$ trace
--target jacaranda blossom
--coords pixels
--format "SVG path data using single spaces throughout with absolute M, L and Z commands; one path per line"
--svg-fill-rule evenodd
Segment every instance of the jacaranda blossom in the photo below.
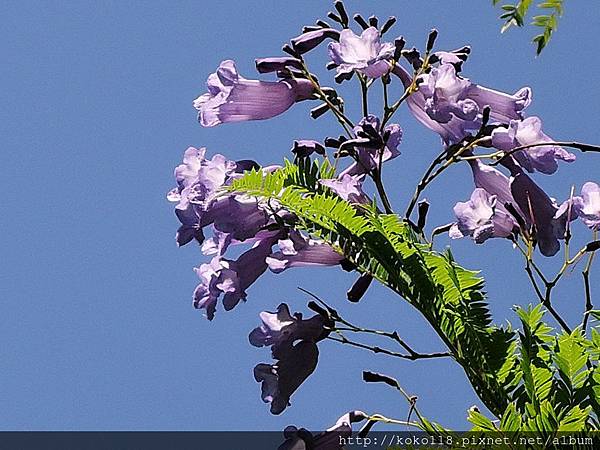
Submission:
M 532 116 L 522 120 L 511 120 L 507 128 L 503 127 L 495 128 L 492 134 L 492 142 L 493 146 L 500 150 L 509 151 L 516 147 L 553 141 L 550 137 L 543 133 L 541 120 L 537 117 Z M 575 161 L 576 156 L 559 146 L 552 145 L 537 146 L 512 153 L 517 162 L 529 172 L 538 171 L 547 174 L 553 174 L 558 168 L 558 160 L 569 162 Z
M 305 320 L 300 313 L 295 313 L 292 317 L 286 304 L 280 304 L 276 312 L 261 312 L 262 325 L 251 332 L 249 338 L 251 344 L 258 347 L 271 346 L 272 356 L 276 360 L 274 364 L 258 364 L 254 369 L 255 380 L 262 383 L 262 400 L 271 403 L 271 413 L 280 414 L 289 404 L 290 397 L 300 385 L 314 370 L 317 364 L 318 350 L 316 343 L 325 338 L 329 332 L 325 327 L 326 321 L 322 316 L 317 315 Z
M 278 241 L 279 251 L 269 255 L 266 259 L 269 269 L 275 273 L 279 273 L 291 267 L 316 266 L 332 266 L 340 264 L 345 257 L 336 251 L 329 245 L 322 241 L 312 239 L 302 236 L 298 231 L 291 230 L 287 239 L 282 239 Z
M 581 192 L 581 196 L 576 196 L 571 199 L 572 214 L 577 217 L 581 218 L 585 225 L 594 230 L 600 230 L 600 186 L 593 182 L 588 182 L 583 185 Z M 569 201 L 564 203 L 556 214 L 558 216 L 564 213 L 564 212 L 569 206 Z
M 476 188 L 469 201 L 464 203 L 460 202 L 453 208 L 458 221 L 454 224 L 450 230 L 450 237 L 454 239 L 472 235 L 473 240 L 479 244 L 492 237 L 507 237 L 511 235 L 515 226 L 515 221 L 506 211 L 501 208 L 496 208 L 496 196 L 491 195 L 481 188 Z
M 270 409 L 272 414 L 280 414 L 290 404 L 289 400 L 291 396 L 296 390 L 316 368 L 319 353 L 317 346 L 314 342 L 306 341 L 300 341 L 282 353 L 274 364 L 268 364 L 262 363 L 255 366 L 254 371 L 254 376 L 256 381 L 262 383 L 261 390 L 262 392 L 261 397 L 264 402 L 271 404 Z
M 294 426 L 288 426 L 284 431 L 285 442 L 278 447 L 278 450 L 305 450 L 309 449 L 316 450 L 342 450 L 348 447 L 343 445 L 344 441 L 339 438 L 349 438 L 352 434 L 352 424 L 369 418 L 363 411 L 350 411 L 338 419 L 336 424 L 321 433 L 314 434 L 305 429 L 299 429 Z
M 448 145 L 459 142 L 471 131 L 478 130 L 481 125 L 482 112 L 485 106 L 490 106 L 490 123 L 507 123 L 511 120 L 517 120 L 522 119 L 522 111 L 531 103 L 531 90 L 527 88 L 522 88 L 513 95 L 507 94 L 480 86 L 456 74 L 456 70 L 454 64 L 444 63 L 432 69 L 430 73 L 422 76 L 418 85 L 419 90 L 408 97 L 407 102 L 409 109 L 416 119 L 428 128 L 440 135 L 444 143 Z M 405 88 L 409 87 L 413 81 L 411 76 L 401 65 L 396 64 L 393 69 L 393 73 L 399 77 Z
M 325 179 L 319 180 L 319 183 L 329 188 L 342 198 L 342 199 L 352 203 L 363 204 L 371 203 L 368 197 L 362 190 L 362 186 L 364 179 L 364 175 L 352 175 L 345 173 L 334 179 Z
M 328 47 L 329 54 L 332 60 L 337 66 L 337 74 L 343 74 L 348 73 L 355 70 L 371 78 L 376 78 L 380 77 L 389 71 L 391 67 L 390 61 L 393 57 L 395 46 L 391 43 L 381 43 L 381 37 L 379 31 L 374 27 L 370 27 L 362 32 L 361 36 L 355 35 L 353 31 L 349 29 L 342 30 L 339 37 L 339 42 L 331 42 Z
M 305 79 L 284 79 L 277 81 L 269 81 L 249 80 L 242 77 L 238 74 L 234 61 L 228 60 L 222 62 L 216 72 L 209 76 L 207 82 L 208 92 L 198 97 L 194 102 L 194 107 L 199 111 L 198 120 L 204 127 L 211 127 L 222 123 L 268 119 L 276 116 L 286 111 L 296 102 L 311 98 L 314 90 L 312 83 Z
M 395 158 L 401 154 L 398 148 L 402 140 L 403 131 L 399 124 L 390 124 L 385 126 L 382 135 L 379 131 L 380 127 L 380 122 L 379 118 L 373 115 L 368 115 L 362 119 L 353 129 L 353 133 L 357 137 L 356 141 L 363 140 L 364 144 L 356 146 L 357 160 L 342 172 L 340 176 L 348 175 L 357 176 L 361 176 L 366 174 L 379 167 L 380 160 L 383 163 Z M 383 147 L 383 155 L 381 153 Z
M 302 319 L 302 314 L 298 313 L 291 315 L 287 304 L 283 303 L 278 306 L 276 312 L 263 311 L 259 315 L 262 321 L 262 325 L 254 329 L 249 336 L 249 340 L 252 345 L 257 347 L 270 346 L 274 357 L 276 358 L 291 347 L 294 342 L 301 340 L 316 342 L 320 340 L 324 337 L 325 329 L 325 319 L 320 315 L 316 315 L 308 319 Z
M 541 253 L 545 256 L 553 256 L 560 248 L 559 239 L 564 239 L 564 222 L 554 217 L 559 208 L 554 201 L 509 157 L 503 163 L 510 168 L 511 174 L 510 179 L 496 169 L 482 163 L 478 160 L 470 161 L 476 187 L 484 189 L 488 194 L 496 196 L 496 208 L 511 215 L 506 209 L 506 204 L 511 204 L 516 212 L 520 215 L 527 226 L 535 230 L 535 235 Z
M 223 305 L 225 310 L 232 310 L 241 300 L 245 300 L 247 295 L 246 291 L 267 269 L 266 257 L 271 253 L 272 247 L 282 235 L 280 231 L 263 232 L 263 234 L 250 249 L 240 255 L 237 260 L 229 260 L 222 257 L 216 256 L 208 264 L 202 264 L 199 268 L 195 269 L 201 281 L 194 293 L 194 306 L 198 309 L 205 309 L 209 320 L 213 320 L 218 299 L 223 295 Z
M 250 160 L 230 161 L 218 153 L 211 159 L 205 159 L 206 150 L 189 147 L 184 154 L 184 163 L 176 167 L 175 174 L 178 186 L 167 195 L 168 199 L 177 203 L 175 211 L 182 225 L 177 232 L 176 239 L 179 246 L 184 245 L 195 239 L 201 243 L 205 240 L 204 230 L 211 225 L 215 232 L 226 233 L 229 237 L 221 235 L 217 238 L 223 240 L 221 247 L 227 240 L 227 246 L 220 248 L 223 252 L 230 243 L 238 243 L 254 237 L 270 220 L 268 213 L 256 199 L 240 195 L 223 195 L 219 190 L 224 186 L 228 185 L 232 180 L 241 176 L 243 172 L 257 167 L 256 163 Z M 277 168 L 277 166 L 263 168 L 263 174 Z M 207 249 L 215 243 L 207 243 Z

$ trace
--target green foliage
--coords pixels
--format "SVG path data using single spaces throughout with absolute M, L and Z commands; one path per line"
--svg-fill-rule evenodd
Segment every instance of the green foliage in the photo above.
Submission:
M 515 363 L 516 379 L 521 380 L 510 394 L 512 401 L 500 416 L 499 431 L 513 432 L 536 431 L 551 439 L 555 437 L 555 432 L 572 432 L 597 429 L 599 413 L 598 403 L 600 391 L 600 373 L 598 367 L 598 332 L 593 329 L 593 340 L 586 339 L 578 328 L 571 333 L 552 334 L 552 329 L 543 321 L 544 313 L 541 304 L 535 307 L 517 308 L 517 313 L 521 322 L 518 344 L 513 359 Z M 470 414 L 469 419 L 474 426 L 473 431 L 482 431 L 485 420 L 475 415 Z
M 486 406 L 499 420 L 493 421 L 475 409 L 470 410 L 468 419 L 474 424 L 473 431 L 523 432 L 536 430 L 551 439 L 556 431 L 581 431 L 598 427 L 600 414 L 600 332 L 593 328 L 591 339 L 587 339 L 578 327 L 571 333 L 556 333 L 544 320 L 544 310 L 541 305 L 515 309 L 520 322 L 519 330 L 494 325 L 487 305 L 483 279 L 479 275 L 458 265 L 449 250 L 441 253 L 432 250 L 419 233 L 396 215 L 380 213 L 375 205 L 352 205 L 319 184 L 317 179 L 333 177 L 334 170 L 327 161 L 320 163 L 306 159 L 294 164 L 287 162 L 284 168 L 268 174 L 258 171 L 250 172 L 233 182 L 228 191 L 257 197 L 272 209 L 283 208 L 295 216 L 293 226 L 327 242 L 339 251 L 363 273 L 368 273 L 398 294 L 421 312 L 462 367 L 476 392 Z M 422 426 L 431 433 L 443 430 L 438 424 L 423 422 Z
M 532 18 L 532 24 L 542 30 L 532 39 L 536 46 L 536 52 L 538 56 L 547 45 L 557 28 L 558 22 L 558 18 L 562 16 L 564 11 L 564 0 L 547 0 L 537 5 L 537 8 L 546 13 L 537 15 Z M 524 27 L 527 14 L 531 8 L 534 0 L 521 0 L 515 4 L 507 4 L 500 6 L 503 11 L 500 17 L 505 22 L 501 29 L 502 33 L 513 26 Z M 492 0 L 493 5 L 497 5 L 501 0 Z
M 260 172 L 252 172 L 233 182 L 228 190 L 259 197 L 268 204 L 279 205 L 297 217 L 296 227 L 326 241 L 343 253 L 361 272 L 368 272 L 417 308 L 434 328 L 468 376 L 476 391 L 490 410 L 499 413 L 504 410 L 509 400 L 505 389 L 499 382 L 498 372 L 507 370 L 502 363 L 510 356 L 514 335 L 513 331 L 493 326 L 483 290 L 483 281 L 475 272 L 466 270 L 455 263 L 450 251 L 442 254 L 432 251 L 412 229 L 395 215 L 380 214 L 373 205 L 359 209 L 318 186 L 314 178 L 319 174 L 331 176 L 329 163 L 314 162 L 310 165 L 303 161 L 303 168 L 289 163 L 281 170 L 265 175 Z M 312 175 L 301 174 L 309 170 Z

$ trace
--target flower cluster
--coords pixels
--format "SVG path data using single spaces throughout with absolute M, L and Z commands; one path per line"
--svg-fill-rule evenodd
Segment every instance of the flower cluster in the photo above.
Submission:
M 476 84 L 461 74 L 471 48 L 432 52 L 438 31 L 431 31 L 425 53 L 406 48 L 403 37 L 387 43 L 382 38 L 396 20 L 391 17 L 380 29 L 374 16 L 367 22 L 358 15 L 355 19 L 362 29 L 360 35 L 351 30 L 344 6 L 338 1 L 330 17 L 342 26 L 337 29 L 322 21 L 307 27 L 282 48 L 288 55 L 255 59 L 257 72 L 278 78 L 268 81 L 247 79 L 239 75 L 234 61 L 226 60 L 207 78 L 206 91 L 193 102 L 201 126 L 211 127 L 230 122 L 270 119 L 283 113 L 299 102 L 314 100 L 321 103 L 310 112 L 315 119 L 329 112 L 342 125 L 345 135 L 322 140 L 298 139 L 291 144 L 295 162 L 309 162 L 320 157 L 337 170 L 316 181 L 315 191 L 345 201 L 356 215 L 379 212 L 378 197 L 387 215 L 393 213 L 382 182 L 383 165 L 399 157 L 403 131 L 400 125 L 390 121 L 401 104 L 405 104 L 416 120 L 441 137 L 442 152 L 420 182 L 403 219 L 426 241 L 424 230 L 428 203 L 419 203 L 419 219 L 413 224 L 411 214 L 425 186 L 454 162 L 470 165 L 474 188 L 469 200 L 454 205 L 455 222 L 442 228 L 452 239 L 471 237 L 478 245 L 493 237 L 524 241 L 545 256 L 553 256 L 560 250 L 560 241 L 569 237 L 569 223 L 578 218 L 595 233 L 600 229 L 600 187 L 591 181 L 583 185 L 580 196 L 572 195 L 560 205 L 531 178 L 538 173 L 552 176 L 562 163 L 575 162 L 575 155 L 556 142 L 543 131 L 541 118 L 524 114 L 532 99 L 532 90 L 525 86 L 511 95 Z M 300 231 L 302 219 L 281 207 L 277 198 L 271 202 L 233 192 L 230 184 L 249 170 L 265 175 L 282 168 L 278 166 L 262 166 L 251 160 L 232 161 L 217 153 L 208 159 L 205 149 L 188 148 L 175 172 L 177 187 L 167 195 L 181 224 L 175 238 L 180 247 L 196 240 L 208 260 L 195 269 L 200 281 L 194 292 L 193 304 L 213 320 L 220 299 L 226 311 L 246 300 L 248 288 L 265 272 L 279 273 L 295 266 L 339 266 L 349 271 L 356 269 L 339 242 L 327 242 Z M 310 307 L 320 313 L 305 320 L 300 313 L 291 314 L 288 305 L 281 303 L 275 312 L 261 312 L 262 324 L 249 334 L 250 345 L 270 348 L 274 362 L 255 365 L 253 378 L 261 384 L 263 402 L 269 403 L 272 414 L 280 414 L 290 405 L 290 397 L 317 367 L 319 352 L 318 343 L 329 336 L 335 325 L 328 311 Z M 363 112 L 355 122 L 347 116 L 342 98 L 334 88 L 323 86 L 308 68 L 304 55 L 325 43 L 337 84 L 354 78 L 360 83 Z M 350 423 L 366 419 L 367 415 L 357 410 L 342 417 L 335 426 L 319 436 L 294 427 L 286 429 L 282 450 L 296 448 L 340 448 L 332 439 L 352 432 Z M 365 269 L 347 294 L 348 301 L 359 301 L 375 276 Z M 370 113 L 368 90 L 374 82 L 382 82 L 384 105 L 381 115 Z M 395 103 L 389 103 L 388 86 L 399 79 L 405 92 Z M 227 258 L 229 248 L 243 246 L 236 259 Z M 372 193 L 365 188 L 370 179 L 378 192 Z M 331 165 L 327 148 L 334 151 L 335 163 Z M 476 148 L 484 148 L 493 154 L 477 154 Z
M 181 246 L 195 240 L 201 244 L 202 254 L 213 257 L 209 262 L 202 264 L 195 270 L 201 282 L 194 292 L 194 307 L 205 310 L 208 318 L 213 319 L 220 296 L 226 310 L 231 310 L 241 301 L 246 299 L 248 289 L 269 267 L 275 274 L 290 267 L 308 265 L 319 265 L 326 266 L 339 264 L 343 257 L 330 246 L 324 243 L 309 239 L 281 224 L 281 220 L 291 219 L 290 214 L 282 209 L 273 215 L 268 206 L 257 200 L 240 195 L 226 193 L 223 189 L 245 171 L 259 167 L 254 161 L 231 161 L 218 154 L 209 159 L 205 158 L 205 150 L 191 147 L 185 151 L 183 163 L 175 169 L 175 176 L 178 186 L 168 194 L 168 199 L 176 203 L 175 212 L 181 224 L 176 236 L 177 243 Z M 251 247 L 234 260 L 225 257 L 228 247 L 248 243 Z M 204 231 L 212 227 L 212 236 L 206 240 Z M 265 172 L 276 170 L 276 166 L 261 169 Z M 278 246 L 279 250 L 274 252 L 273 246 Z
M 276 312 L 261 312 L 262 325 L 254 329 L 249 336 L 249 340 L 252 345 L 257 347 L 270 346 L 275 364 L 258 364 L 254 369 L 254 376 L 257 382 L 262 382 L 262 400 L 271 404 L 271 413 L 280 414 L 289 404 L 290 396 L 316 368 L 319 353 L 316 343 L 327 336 L 326 321 L 322 315 L 316 315 L 308 319 L 303 319 L 301 314 L 297 313 L 292 316 L 286 304 L 280 304 Z

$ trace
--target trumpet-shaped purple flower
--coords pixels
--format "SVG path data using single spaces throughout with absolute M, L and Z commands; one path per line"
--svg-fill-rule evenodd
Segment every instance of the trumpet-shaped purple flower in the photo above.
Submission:
M 340 264 L 345 257 L 336 251 L 329 245 L 321 241 L 306 238 L 296 231 L 291 231 L 288 239 L 283 239 L 278 242 L 279 251 L 269 255 L 266 259 L 269 269 L 275 273 L 279 273 L 291 267 L 316 266 L 332 266 Z
M 338 419 L 335 425 L 329 428 L 324 432 L 314 435 L 306 429 L 299 429 L 294 426 L 288 426 L 284 431 L 285 442 L 278 447 L 278 450 L 304 450 L 308 449 L 319 450 L 342 450 L 346 448 L 343 444 L 345 441 L 339 438 L 349 438 L 352 434 L 352 424 L 369 418 L 363 411 L 350 411 Z
M 290 396 L 314 370 L 317 364 L 318 354 L 316 343 L 326 337 L 328 332 L 325 328 L 325 320 L 320 314 L 303 321 L 301 313 L 297 313 L 292 316 L 286 304 L 280 304 L 276 312 L 263 312 L 259 315 L 263 323 L 249 334 L 249 342 L 256 347 L 271 346 L 272 356 L 277 361 L 273 364 L 258 364 L 254 369 L 254 375 L 257 382 L 262 382 L 262 400 L 271 403 L 271 413 L 280 414 L 289 404 Z
M 268 217 L 265 211 L 261 209 L 255 200 L 237 196 L 216 197 L 216 193 L 221 187 L 230 183 L 233 178 L 240 176 L 242 172 L 257 165 L 252 161 L 230 161 L 221 155 L 217 154 L 210 160 L 205 158 L 205 148 L 198 149 L 190 147 L 185 152 L 182 164 L 175 169 L 175 175 L 178 186 L 166 195 L 169 200 L 177 203 L 175 210 L 177 216 L 182 224 L 177 233 L 176 239 L 179 246 L 184 245 L 194 239 L 200 242 L 204 240 L 203 228 L 211 224 L 219 231 L 231 234 L 231 238 L 242 241 L 255 235 L 268 221 Z
M 268 266 L 265 260 L 271 252 L 272 247 L 281 236 L 281 231 L 270 231 L 263 234 L 250 249 L 243 253 L 237 260 L 231 261 L 218 256 L 214 257 L 209 264 L 203 264 L 195 270 L 201 281 L 194 293 L 194 307 L 198 309 L 205 309 L 208 319 L 213 320 L 218 300 L 222 294 L 224 310 L 231 310 L 242 300 L 247 296 L 246 290 L 266 271 Z
M 498 170 L 490 166 L 483 163 L 479 160 L 470 160 L 469 162 L 473 175 L 474 183 L 477 188 L 484 189 L 487 193 L 496 197 L 496 208 L 506 211 L 506 205 L 510 204 L 523 216 L 510 190 L 510 179 Z
M 194 107 L 199 111 L 198 120 L 204 127 L 211 127 L 222 123 L 268 119 L 276 116 L 286 111 L 296 102 L 311 98 L 314 88 L 310 81 L 303 79 L 285 79 L 275 82 L 252 80 L 245 79 L 238 74 L 234 61 L 226 60 L 221 63 L 217 71 L 209 76 L 207 82 L 208 92 L 197 98 L 194 102 Z
M 364 175 L 352 175 L 345 173 L 340 175 L 340 177 L 333 179 L 325 179 L 319 180 L 319 183 L 329 188 L 343 199 L 351 203 L 364 204 L 370 203 L 368 196 L 362 191 L 362 186 L 364 179 Z
M 353 130 L 356 137 L 364 141 L 364 146 L 359 146 L 356 148 L 358 160 L 345 169 L 340 175 L 346 175 L 361 176 L 379 167 L 380 159 L 382 163 L 395 158 L 401 154 L 398 148 L 402 140 L 403 131 L 399 124 L 390 124 L 385 127 L 382 136 L 379 132 L 380 126 L 380 119 L 373 115 L 369 115 L 363 118 Z M 381 156 L 381 148 L 383 148 L 383 153 Z
M 560 244 L 558 240 L 564 238 L 564 227 L 555 220 L 555 215 L 558 209 L 554 201 L 527 175 L 523 171 L 512 174 L 510 186 L 512 194 L 521 210 L 524 212 L 526 221 L 535 228 L 535 234 L 540 251 L 545 256 L 552 256 L 560 250 Z
M 455 67 L 451 64 L 442 64 L 440 67 L 431 69 L 430 73 L 423 76 L 419 89 L 425 98 L 425 111 L 431 119 L 439 123 L 447 123 L 454 117 L 472 122 L 476 119 L 479 112 L 479 108 L 476 102 L 468 98 L 468 93 L 472 83 L 468 80 L 457 76 Z
M 254 376 L 256 381 L 261 383 L 262 399 L 265 403 L 271 403 L 270 410 L 272 414 L 280 414 L 289 404 L 290 397 L 296 390 L 316 368 L 318 357 L 318 350 L 317 346 L 314 342 L 306 341 L 300 341 L 280 354 L 278 360 L 273 364 L 269 364 L 261 363 L 254 367 Z
M 554 201 L 527 175 L 523 171 L 523 169 L 507 157 L 505 163 L 511 171 L 510 179 L 499 171 L 476 160 L 470 161 L 473 172 L 476 187 L 484 189 L 488 193 L 497 197 L 496 209 L 503 212 L 507 212 L 505 205 L 510 203 L 528 227 L 534 227 L 536 236 L 541 253 L 546 256 L 552 256 L 561 248 L 558 240 L 564 238 L 564 218 L 555 218 L 558 208 Z
M 471 131 L 479 129 L 481 125 L 482 112 L 485 106 L 490 106 L 490 121 L 497 123 L 507 123 L 511 120 L 522 119 L 522 111 L 531 103 L 531 89 L 523 88 L 512 95 L 507 94 L 480 86 L 465 78 L 459 77 L 453 64 L 443 63 L 422 77 L 418 91 L 410 95 L 407 99 L 409 109 L 416 119 L 428 128 L 439 134 L 446 145 L 459 142 Z M 393 69 L 393 73 L 399 77 L 405 88 L 409 88 L 413 81 L 411 75 L 397 63 Z
M 278 307 L 276 312 L 269 312 L 265 311 L 260 313 L 260 317 L 263 323 L 252 331 L 249 336 L 249 340 L 252 345 L 257 347 L 270 346 L 274 357 L 276 359 L 291 347 L 296 341 L 301 340 L 313 342 L 317 342 L 323 339 L 327 334 L 325 330 L 325 319 L 320 315 L 316 315 L 308 319 L 302 319 L 302 313 L 290 314 L 288 305 L 282 303 Z
M 496 207 L 496 196 L 490 194 L 483 189 L 478 188 L 474 190 L 469 201 L 464 203 L 458 202 L 454 208 L 454 213 L 459 221 L 450 228 L 450 237 L 454 239 L 471 236 L 476 243 L 480 244 L 489 238 L 496 237 L 507 237 L 511 235 L 516 224 L 515 220 L 504 210 Z
M 582 188 L 582 205 L 579 213 L 582 220 L 587 226 L 595 230 L 600 229 L 600 187 L 598 184 L 591 182 L 586 182 Z
M 500 150 L 509 151 L 516 147 L 547 142 L 552 142 L 552 139 L 543 132 L 541 120 L 537 117 L 529 117 L 523 120 L 511 120 L 508 127 L 498 127 L 492 133 L 492 142 L 493 146 Z M 567 162 L 572 162 L 576 159 L 575 155 L 558 146 L 550 144 L 548 145 L 532 147 L 512 154 L 519 164 L 531 173 L 536 170 L 546 174 L 553 174 L 558 168 L 558 159 Z
M 573 220 L 573 216 L 581 218 L 584 224 L 593 230 L 600 230 L 600 186 L 593 182 L 588 182 L 583 185 L 581 192 L 581 196 L 576 196 L 569 200 L 563 203 L 555 215 L 560 216 L 564 215 L 568 208 L 570 210 L 572 215 L 571 220 Z
M 332 60 L 337 66 L 337 74 L 346 74 L 355 70 L 371 78 L 376 78 L 380 77 L 389 71 L 391 66 L 390 61 L 394 53 L 394 45 L 391 43 L 381 43 L 379 31 L 374 27 L 370 27 L 362 32 L 361 36 L 355 35 L 353 31 L 349 29 L 342 30 L 339 37 L 339 42 L 331 42 L 328 47 L 329 54 Z

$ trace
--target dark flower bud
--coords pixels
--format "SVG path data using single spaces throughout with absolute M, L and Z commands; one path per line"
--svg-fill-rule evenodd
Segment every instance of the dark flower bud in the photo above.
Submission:
M 331 70 L 335 69 L 338 65 L 333 61 L 331 61 L 326 64 L 326 68 L 327 70 Z
M 370 274 L 366 273 L 361 275 L 347 292 L 347 299 L 352 302 L 359 302 L 366 292 L 372 281 L 374 277 Z
M 403 51 L 405 45 L 405 41 L 403 37 L 400 37 L 394 40 L 395 49 L 393 57 L 395 61 L 399 61 L 402 55 L 402 51 Z
M 371 15 L 373 16 L 370 16 L 368 20 L 369 20 L 369 26 L 377 28 L 378 26 L 378 19 L 375 15 Z
M 327 17 L 338 23 L 343 25 L 343 22 L 341 18 L 333 12 L 331 11 L 330 10 L 327 14 Z
M 292 47 L 298 54 L 303 54 L 313 49 L 323 42 L 325 39 L 330 38 L 335 40 L 339 40 L 339 31 L 331 28 L 323 28 L 318 30 L 307 32 L 291 40 Z
M 260 165 L 256 162 L 252 160 L 240 160 L 236 161 L 236 166 L 235 170 L 237 173 L 241 173 L 247 171 L 256 170 L 260 169 Z
M 267 73 L 279 71 L 284 71 L 286 68 L 291 67 L 298 69 L 302 69 L 302 65 L 301 61 L 295 58 L 283 57 L 270 57 L 266 58 L 259 58 L 255 59 L 256 70 L 260 73 Z
M 356 269 L 356 265 L 346 258 L 340 262 L 340 264 L 341 268 L 345 271 L 350 272 Z
M 324 145 L 327 147 L 332 148 L 338 148 L 341 144 L 341 142 L 335 138 L 330 137 L 326 137 L 324 141 Z
M 351 80 L 354 74 L 354 70 L 346 73 L 342 72 L 335 75 L 334 78 L 335 82 L 339 84 L 345 81 Z
M 417 227 L 421 230 L 423 230 L 425 226 L 426 222 L 427 214 L 429 210 L 430 205 L 428 201 L 427 200 L 423 200 L 418 203 L 418 214 Z
M 393 378 L 386 375 L 372 372 L 368 371 L 363 371 L 363 381 L 369 383 L 376 382 L 374 383 L 382 382 L 386 384 L 395 388 L 399 386 L 397 381 Z
M 296 58 L 301 58 L 301 57 L 300 53 L 299 53 L 292 48 L 289 44 L 286 44 L 282 46 L 282 51 Z
M 310 114 L 311 118 L 316 119 L 323 115 L 324 114 L 329 110 L 329 107 L 327 103 L 324 103 L 319 106 L 312 109 L 311 108 Z
M 369 25 L 361 15 L 357 13 L 357 14 L 354 15 L 353 18 L 361 27 L 361 28 L 365 29 L 369 28 Z
M 432 50 L 435 44 L 436 38 L 437 40 L 438 33 L 437 29 L 433 28 L 429 33 L 426 47 L 426 51 L 429 52 Z
M 482 115 L 482 123 L 481 127 L 483 128 L 487 126 L 488 122 L 489 122 L 491 109 L 489 105 L 487 105 L 483 108 Z
M 316 302 L 311 300 L 308 304 L 308 308 L 315 312 L 324 318 L 327 322 L 331 322 L 332 320 L 329 311 L 322 307 L 317 303 Z
M 295 154 L 298 157 L 307 157 L 314 153 L 321 155 L 325 155 L 325 149 L 323 145 L 316 141 L 312 140 L 294 140 L 293 145 L 291 152 Z
M 416 69 L 418 69 L 422 63 L 420 56 L 420 52 L 414 47 L 412 49 L 408 50 L 403 50 L 402 52 L 402 56 L 404 56 L 409 63 Z
M 345 8 L 344 4 L 341 0 L 337 0 L 334 4 L 335 9 L 337 10 L 341 21 L 340 23 L 344 26 L 347 27 L 349 22 L 349 17 Z
M 317 26 L 319 25 L 315 26 L 309 25 L 311 26 L 304 26 L 302 29 L 302 33 L 307 33 L 312 31 L 316 31 L 324 27 Z
M 396 22 L 396 17 L 392 16 L 390 16 L 386 21 L 382 27 L 380 31 L 380 35 L 382 35 L 386 33 Z
M 596 251 L 600 249 L 600 240 L 596 240 L 591 242 L 586 245 L 586 252 L 591 252 Z
M 316 25 L 321 28 L 331 28 L 330 24 L 320 19 L 316 21 Z

